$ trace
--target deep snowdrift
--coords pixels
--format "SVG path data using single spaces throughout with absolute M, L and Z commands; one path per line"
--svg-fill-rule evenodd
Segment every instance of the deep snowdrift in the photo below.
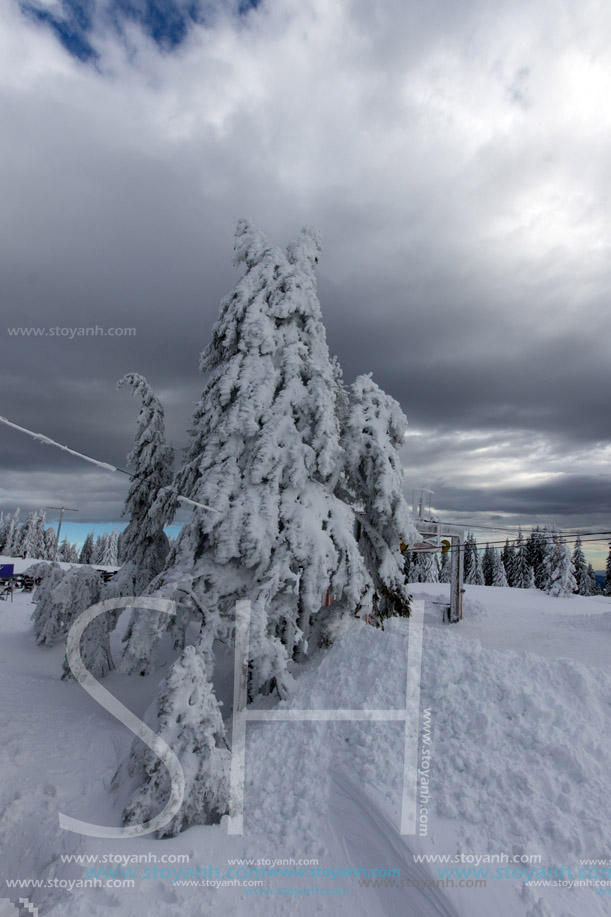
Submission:
M 248 724 L 244 837 L 228 837 L 226 825 L 193 828 L 174 840 L 103 841 L 62 832 L 57 825 L 57 811 L 95 822 L 117 825 L 123 796 L 114 794 L 109 782 L 132 737 L 76 685 L 59 681 L 63 649 L 34 646 L 26 595 L 0 605 L 1 748 L 1 832 L 5 879 L 42 879 L 58 885 L 85 879 L 84 866 L 61 862 L 62 853 L 191 855 L 191 862 L 168 868 L 214 867 L 225 874 L 229 858 L 318 859 L 320 871 L 356 867 L 401 870 L 395 885 L 366 886 L 350 876 L 265 877 L 264 889 L 180 885 L 188 873 L 144 877 L 141 871 L 134 888 L 6 888 L 1 894 L 14 901 L 26 896 L 46 915 L 279 914 L 380 915 L 527 915 L 533 917 L 603 914 L 610 899 L 593 888 L 523 888 L 524 876 L 495 878 L 492 867 L 485 888 L 446 887 L 421 889 L 398 883 L 439 879 L 438 864 L 414 863 L 413 854 L 541 854 L 540 868 L 563 867 L 578 871 L 581 858 L 607 858 L 611 849 L 611 797 L 607 789 L 611 763 L 611 673 L 602 664 L 611 628 L 611 604 L 608 599 L 554 599 L 533 591 L 467 587 L 464 622 L 454 627 L 440 625 L 440 603 L 446 586 L 413 586 L 427 600 L 421 680 L 421 710 L 430 712 L 431 746 L 429 824 L 425 838 L 399 835 L 404 732 L 402 722 L 265 722 Z M 288 707 L 404 709 L 409 622 L 395 619 L 382 631 L 356 622 L 337 643 L 301 672 Z M 164 672 L 135 681 L 115 672 L 104 683 L 141 716 Z M 229 673 L 218 672 L 218 684 L 230 684 Z

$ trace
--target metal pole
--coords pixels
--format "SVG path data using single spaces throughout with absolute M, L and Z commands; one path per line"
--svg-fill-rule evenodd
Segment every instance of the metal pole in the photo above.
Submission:
M 58 553 L 60 536 L 62 521 L 63 521 L 64 507 L 62 507 L 60 513 L 56 538 L 56 542 L 54 556 L 54 562 L 56 562 Z
M 463 575 L 464 565 L 464 540 L 463 535 L 453 535 L 451 538 L 451 576 L 450 599 L 450 623 L 458 623 L 462 618 Z

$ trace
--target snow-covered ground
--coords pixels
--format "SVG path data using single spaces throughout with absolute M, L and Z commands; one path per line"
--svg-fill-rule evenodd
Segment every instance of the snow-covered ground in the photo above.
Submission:
M 0 602 L 1 843 L 4 880 L 41 880 L 50 887 L 5 887 L 0 894 L 14 902 L 28 897 L 42 916 L 103 915 L 303 915 L 492 917 L 579 917 L 607 913 L 611 905 L 611 874 L 608 887 L 525 887 L 526 870 L 563 870 L 562 880 L 576 879 L 583 858 L 611 858 L 611 653 L 611 600 L 604 598 L 552 598 L 536 591 L 467 587 L 463 622 L 453 627 L 441 624 L 441 605 L 449 587 L 417 583 L 412 592 L 426 601 L 421 680 L 421 763 L 431 760 L 427 836 L 400 835 L 404 732 L 402 722 L 261 722 L 248 724 L 244 836 L 229 836 L 226 824 L 193 828 L 173 840 L 104 840 L 72 834 L 58 828 L 58 812 L 95 823 L 117 825 L 129 787 L 113 792 L 111 778 L 128 753 L 133 736 L 74 683 L 60 681 L 63 647 L 36 647 L 32 633 L 30 596 L 16 593 L 13 601 Z M 301 672 L 288 707 L 404 709 L 409 622 L 395 619 L 382 631 L 356 621 L 338 641 Z M 276 869 L 314 870 L 314 875 L 267 875 L 261 887 L 193 885 L 190 871 L 200 866 L 199 883 L 219 880 L 237 859 L 318 860 L 317 866 L 277 865 Z M 165 669 L 153 676 L 135 679 L 113 672 L 103 683 L 141 717 Z M 420 855 L 541 857 L 531 864 L 479 862 L 480 873 L 440 877 L 439 870 L 476 868 L 475 860 L 442 865 L 414 861 Z M 385 884 L 368 884 L 372 876 L 344 877 L 336 870 L 400 870 Z M 139 876 L 100 874 L 101 887 L 79 887 L 88 870 L 117 869 L 123 865 Z M 217 689 L 231 709 L 230 671 L 217 673 Z M 148 856 L 149 863 L 103 863 L 102 856 Z M 101 858 L 86 865 L 61 861 L 71 854 Z M 458 887 L 460 883 L 486 882 L 485 887 Z M 119 887 L 124 878 L 135 886 Z

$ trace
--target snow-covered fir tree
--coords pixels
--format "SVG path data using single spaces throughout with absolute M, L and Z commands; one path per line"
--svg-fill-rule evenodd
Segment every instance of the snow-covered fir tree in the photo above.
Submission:
M 374 604 L 379 618 L 409 613 L 409 595 L 406 586 L 401 545 L 418 539 L 404 495 L 404 477 L 398 450 L 404 441 L 407 421 L 398 403 L 379 388 L 369 375 L 358 376 L 351 388 L 348 409 L 341 440 L 345 453 L 346 485 L 356 509 L 358 542 L 370 576 L 375 586 Z M 439 577 L 436 561 L 429 571 Z
M 65 596 L 64 617 L 66 634 L 80 613 L 99 602 L 102 596 L 103 582 L 99 574 L 88 566 L 80 566 L 71 569 L 56 591 Z M 81 657 L 86 668 L 95 678 L 100 679 L 107 675 L 114 667 L 110 648 L 109 633 L 114 623 L 113 613 L 109 612 L 95 618 L 87 627 L 81 639 L 80 645 Z M 66 657 L 64 658 L 62 679 L 73 677 Z
M 605 576 L 604 595 L 611 595 L 611 542 L 609 545 L 609 550 L 606 562 Z
M 35 608 L 31 616 L 34 623 L 34 633 L 37 644 L 52 646 L 61 641 L 67 633 L 64 616 L 65 600 L 65 595 L 55 591 L 68 573 L 60 568 L 59 564 L 48 564 L 48 573 L 42 575 L 41 583 L 35 588 L 32 599 Z
M 507 584 L 510 587 L 514 587 L 516 578 L 515 573 L 515 556 L 516 554 L 514 545 L 507 538 L 502 553 L 502 558 Z
M 512 566 L 513 574 L 512 586 L 515 588 L 535 588 L 533 568 L 529 564 L 527 546 L 524 540 L 521 528 L 519 528 L 518 537 L 516 543 Z
M 507 587 L 507 581 L 503 562 L 500 551 L 494 551 L 492 580 L 491 585 L 497 587 Z
M 464 546 L 464 583 L 472 585 L 484 585 L 484 580 L 482 574 L 477 544 L 475 537 L 473 533 L 468 533 L 465 539 Z
M 176 600 L 179 614 L 172 630 L 183 643 L 188 620 L 198 621 L 199 637 L 195 649 L 187 647 L 164 686 L 157 708 L 162 727 L 187 772 L 203 759 L 198 730 L 212 716 L 213 728 L 206 727 L 208 758 L 216 761 L 225 748 L 212 687 L 200 695 L 204 711 L 191 720 L 184 685 L 212 680 L 216 639 L 232 644 L 237 600 L 248 599 L 251 605 L 248 686 L 249 697 L 276 689 L 284 697 L 292 682 L 288 663 L 312 652 L 326 637 L 318 622 L 326 620 L 332 633 L 344 616 L 377 614 L 384 599 L 388 609 L 408 601 L 400 578 L 402 540 L 409 546 L 415 534 L 405 517 L 396 449 L 403 418 L 370 380 L 359 380 L 348 401 L 336 367 L 330 360 L 316 290 L 316 267 L 321 246 L 318 232 L 306 228 L 285 253 L 268 245 L 263 235 L 246 221 L 239 221 L 235 243 L 235 261 L 245 269 L 233 292 L 222 301 L 221 313 L 200 364 L 206 382 L 193 418 L 186 462 L 172 484 L 171 493 L 198 503 L 182 529 L 161 573 L 147 588 L 147 593 Z M 217 818 L 227 808 L 219 803 L 222 768 L 216 765 L 201 778 L 192 777 L 183 812 L 169 830 L 173 833 L 192 824 Z M 132 750 L 131 765 L 144 781 L 125 812 L 126 820 L 138 820 L 159 809 L 164 776 L 157 761 L 143 767 L 145 751 Z M 152 671 L 159 640 L 166 626 L 162 613 L 147 615 L 147 627 L 133 630 L 125 650 L 129 672 Z M 375 487 L 379 487 L 379 532 L 368 530 L 362 542 L 363 522 L 374 526 Z M 367 448 L 352 441 L 359 421 Z M 331 596 L 331 605 L 323 610 L 324 596 Z M 380 451 L 390 467 L 386 468 L 375 452 Z M 376 557 L 380 567 L 369 566 Z
M 439 570 L 436 555 L 432 553 L 422 552 L 415 552 L 412 568 L 412 572 L 413 582 L 425 582 L 434 583 L 439 582 Z
M 46 515 L 45 510 L 36 510 L 29 513 L 26 521 L 21 528 L 19 543 L 19 554 L 24 558 L 34 558 L 43 559 L 45 554 L 44 530 Z
M 584 596 L 592 595 L 592 583 L 588 572 L 588 568 L 583 550 L 581 537 L 577 536 L 574 549 L 572 555 L 573 572 L 576 582 L 575 593 Z
M 115 564 L 120 561 L 123 566 L 112 582 L 112 595 L 139 595 L 163 569 L 169 549 L 169 543 L 163 529 L 167 514 L 166 505 L 169 499 L 164 492 L 173 479 L 174 450 L 166 444 L 164 412 L 163 406 L 144 376 L 130 372 L 119 381 L 118 387 L 130 386 L 134 396 L 140 399 L 141 405 L 137 422 L 134 445 L 127 459 L 132 471 L 132 478 L 122 514 L 130 518 L 128 525 L 120 537 L 120 547 Z
M 18 507 L 9 519 L 5 537 L 5 543 L 3 547 L 3 554 L 7 556 L 15 556 L 18 550 L 20 538 L 19 527 L 19 522 L 20 510 Z
M 45 558 L 50 561 L 54 561 L 55 559 L 57 540 L 56 531 L 50 526 L 45 529 L 44 537 L 45 551 Z
M 185 778 L 184 804 L 172 821 L 157 833 L 160 837 L 174 836 L 191 825 L 216 823 L 228 811 L 229 793 L 230 751 L 227 744 L 222 716 L 205 665 L 205 653 L 199 652 L 197 647 L 188 646 L 170 669 L 154 706 L 146 718 L 152 729 L 170 746 L 181 762 Z M 130 775 L 138 777 L 141 785 L 131 798 L 123 814 L 124 824 L 146 822 L 160 812 L 166 803 L 170 789 L 168 772 L 160 759 L 136 738 L 133 745 L 129 768 Z
M 118 566 L 118 534 L 115 528 L 107 538 L 104 545 L 104 550 L 100 564 L 106 566 Z
M 537 526 L 531 532 L 526 542 L 526 549 L 528 562 L 533 569 L 535 587 L 542 590 L 545 574 L 545 566 L 544 562 L 547 551 L 548 539 L 544 530 Z
M 573 573 L 573 566 L 569 549 L 559 534 L 554 532 L 548 542 L 548 547 L 545 559 L 545 569 L 544 590 L 551 595 L 562 597 L 572 594 L 576 588 L 576 582 Z
M 449 584 L 451 581 L 451 552 L 447 551 L 443 554 L 442 552 L 439 573 L 439 583 Z
M 83 544 L 79 557 L 79 564 L 93 564 L 94 548 L 94 534 L 91 530 L 87 535 Z
M 246 270 L 233 292 L 223 302 L 211 343 L 202 355 L 201 370 L 206 376 L 204 391 L 194 415 L 187 463 L 176 479 L 174 491 L 212 509 L 195 509 L 191 520 L 185 524 L 156 586 L 157 593 L 179 599 L 179 613 L 201 621 L 199 605 L 206 608 L 207 631 L 231 632 L 236 599 L 250 597 L 260 625 L 252 632 L 251 692 L 256 693 L 266 684 L 285 692 L 288 660 L 299 650 L 307 653 L 310 625 L 327 591 L 335 598 L 334 611 L 373 610 L 375 587 L 354 535 L 354 509 L 335 494 L 344 466 L 337 413 L 338 383 L 329 357 L 316 289 L 315 273 L 321 243 L 317 232 L 307 228 L 285 253 L 268 245 L 263 235 L 246 221 L 239 222 L 235 243 L 236 263 Z M 162 623 L 148 615 L 148 638 L 141 633 L 127 645 L 132 671 L 150 671 Z
M 600 595 L 602 591 L 601 587 L 596 577 L 595 572 L 591 563 L 588 563 L 587 570 L 587 574 L 590 581 L 590 595 Z
M 105 531 L 103 534 L 96 537 L 94 544 L 92 563 L 94 565 L 100 565 L 107 549 L 109 537 Z
M 494 570 L 494 549 L 487 543 L 482 557 L 481 568 L 484 581 L 484 585 L 488 586 L 492 585 Z

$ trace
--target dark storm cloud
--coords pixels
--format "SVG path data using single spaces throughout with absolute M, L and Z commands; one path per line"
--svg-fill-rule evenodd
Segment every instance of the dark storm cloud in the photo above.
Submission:
M 0 146 L 0 302 L 5 326 L 135 328 L 135 337 L 1 337 L 0 376 L 5 394 L 1 414 L 88 454 L 124 466 L 138 405 L 114 383 L 128 370 L 144 373 L 166 404 L 170 439 L 180 448 L 202 383 L 197 365 L 223 298 L 237 280 L 231 257 L 235 220 L 249 215 L 275 244 L 287 244 L 307 221 L 321 226 L 325 241 L 318 282 L 330 349 L 340 357 L 347 382 L 367 371 L 403 405 L 413 433 L 405 444 L 406 487 L 428 484 L 452 511 L 590 513 L 602 505 L 608 457 L 607 400 L 611 382 L 607 321 L 611 266 L 609 221 L 611 120 L 597 103 L 611 87 L 605 6 L 595 2 L 569 11 L 557 2 L 444 5 L 310 1 L 264 4 L 238 24 L 228 16 L 190 29 L 178 53 L 159 55 L 154 44 L 130 32 L 131 52 L 96 23 L 84 31 L 100 56 L 96 67 L 77 63 L 46 31 L 34 28 L 15 7 L 3 10 L 6 44 L 0 47 L 0 114 L 7 143 Z M 0 429 L 3 468 L 2 505 L 73 498 L 93 518 L 116 519 L 123 497 L 122 484 L 12 430 Z M 48 2 L 49 16 L 65 16 L 67 6 Z

